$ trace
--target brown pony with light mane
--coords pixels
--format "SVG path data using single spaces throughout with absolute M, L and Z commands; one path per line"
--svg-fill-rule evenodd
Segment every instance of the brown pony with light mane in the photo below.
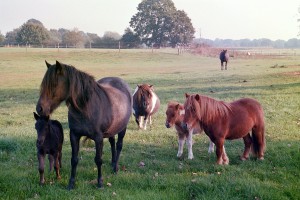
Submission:
M 85 136 L 95 141 L 96 155 L 94 159 L 98 170 L 98 175 L 97 179 L 99 188 L 103 186 L 102 173 L 101 169 L 102 163 L 103 139 L 108 137 L 110 142 L 112 155 L 111 162 L 112 168 L 114 172 L 118 172 L 118 163 L 123 144 L 123 140 L 132 111 L 132 100 L 130 88 L 125 81 L 117 77 L 108 77 L 95 81 L 94 77 L 71 66 L 56 61 L 56 64 L 52 65 L 46 62 L 47 70 L 41 84 L 40 97 L 36 106 L 36 110 L 40 116 L 48 116 L 59 106 L 61 102 L 65 101 L 68 108 L 68 119 L 70 131 L 70 139 L 72 150 L 71 166 L 72 166 L 68 189 L 73 189 L 75 185 L 75 178 L 78 161 L 79 143 L 81 137 Z M 115 135 L 118 134 L 118 139 L 115 144 Z
M 185 111 L 184 123 L 189 130 L 193 130 L 193 124 L 198 123 L 216 146 L 217 164 L 229 164 L 229 160 L 225 151 L 224 145 L 225 139 L 231 140 L 241 138 L 243 138 L 245 146 L 243 154 L 240 158 L 243 160 L 249 159 L 249 153 L 252 145 L 253 152 L 260 160 L 264 160 L 265 140 L 265 129 L 263 109 L 259 102 L 253 99 L 248 98 L 244 98 L 228 103 L 223 101 L 219 101 L 209 97 L 197 94 L 191 95 L 186 94 L 186 100 L 184 105 Z
M 173 102 L 169 102 L 167 107 L 166 114 L 166 120 L 165 125 L 168 129 L 174 126 L 176 130 L 178 138 L 178 150 L 177 157 L 179 158 L 182 156 L 183 152 L 184 142 L 186 141 L 188 148 L 188 159 L 193 159 L 193 153 L 192 148 L 193 142 L 192 138 L 194 134 L 199 134 L 203 131 L 198 122 L 193 127 L 192 134 L 190 134 L 190 131 L 184 127 L 183 122 L 185 112 L 183 104 L 177 103 L 179 102 L 171 101 Z M 209 153 L 214 152 L 214 143 L 210 141 L 209 147 L 208 151 Z

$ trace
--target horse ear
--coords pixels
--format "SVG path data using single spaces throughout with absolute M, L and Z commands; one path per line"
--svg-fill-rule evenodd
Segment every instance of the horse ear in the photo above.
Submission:
M 48 69 L 51 65 L 52 64 L 49 64 L 45 59 L 45 62 Z
M 35 120 L 38 120 L 40 118 L 38 114 L 34 112 L 33 112 Z
M 198 102 L 200 100 L 200 96 L 201 95 L 197 94 L 196 93 L 195 98 Z
M 187 93 L 185 93 L 185 97 L 188 98 L 190 95 Z
M 56 59 L 56 71 L 59 75 L 62 71 L 62 64 L 58 61 Z

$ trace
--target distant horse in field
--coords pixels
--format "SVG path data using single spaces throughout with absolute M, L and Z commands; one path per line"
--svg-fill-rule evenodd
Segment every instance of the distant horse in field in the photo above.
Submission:
M 50 165 L 50 171 L 52 171 L 54 165 L 55 172 L 56 170 L 56 175 L 57 179 L 61 179 L 60 173 L 62 154 L 62 148 L 64 137 L 63 130 L 62 126 L 60 122 L 56 120 L 49 120 L 49 116 L 43 117 L 40 116 L 34 112 L 34 117 L 36 121 L 35 126 L 37 133 L 37 142 L 36 140 L 37 154 L 39 165 L 40 183 L 42 186 L 45 182 L 44 173 L 44 164 L 45 155 L 48 154 L 49 161 Z
M 70 138 L 72 150 L 71 167 L 72 165 L 71 176 L 69 182 L 68 189 L 73 189 L 75 185 L 75 178 L 78 161 L 79 143 L 81 137 L 86 136 L 95 141 L 96 153 L 95 160 L 98 170 L 97 186 L 102 188 L 103 184 L 101 168 L 102 164 L 103 138 L 108 138 L 111 146 L 112 157 L 111 161 L 113 172 L 118 172 L 118 163 L 123 144 L 123 139 L 125 135 L 127 126 L 132 112 L 132 98 L 129 86 L 122 79 L 115 77 L 109 77 L 101 79 L 96 82 L 94 77 L 71 66 L 56 61 L 56 64 L 52 65 L 46 62 L 48 68 L 41 83 L 40 97 L 37 104 L 36 109 L 39 115 L 44 116 L 48 116 L 59 106 L 62 101 L 65 101 L 68 108 L 68 119 L 70 131 Z M 118 134 L 118 139 L 115 145 L 115 134 Z
M 259 102 L 253 99 L 247 98 L 240 99 L 229 103 L 219 101 L 209 97 L 197 94 L 191 95 L 186 94 L 186 100 L 184 104 L 185 111 L 184 122 L 188 130 L 192 130 L 193 124 L 200 123 L 200 125 L 211 140 L 216 146 L 217 164 L 229 164 L 229 160 L 225 151 L 224 145 L 225 139 L 231 140 L 241 138 L 243 138 L 245 146 L 243 154 L 240 159 L 244 160 L 249 159 L 249 153 L 252 145 L 253 152 L 260 160 L 264 160 L 265 140 L 265 129 L 263 109 Z
M 225 70 L 227 70 L 227 63 L 229 60 L 229 53 L 227 52 L 227 48 L 226 50 L 222 50 L 219 57 L 221 62 L 221 70 L 223 70 L 224 68 L 224 64 L 223 63 L 225 62 Z
M 195 134 L 200 134 L 202 131 L 202 126 L 201 128 L 198 122 L 193 125 L 193 129 L 189 132 L 189 130 L 184 127 L 183 122 L 185 112 L 183 104 L 181 104 L 177 102 L 169 102 L 167 107 L 166 114 L 166 121 L 165 125 L 168 129 L 174 126 L 177 132 L 178 138 L 178 150 L 177 157 L 181 157 L 183 153 L 183 148 L 185 140 L 187 142 L 188 150 L 188 159 L 193 159 L 193 154 L 192 147 L 193 143 L 192 136 Z M 209 153 L 214 152 L 214 143 L 210 141 L 210 143 L 208 151 Z M 191 135 L 190 132 L 191 132 L 193 133 Z
M 149 119 L 151 125 L 152 123 L 152 115 L 156 113 L 158 110 L 160 106 L 160 101 L 158 97 L 154 92 L 153 86 L 148 84 L 143 84 L 141 85 L 137 85 L 137 86 L 133 94 L 133 115 L 135 116 L 135 120 L 139 128 L 146 130 L 147 124 Z

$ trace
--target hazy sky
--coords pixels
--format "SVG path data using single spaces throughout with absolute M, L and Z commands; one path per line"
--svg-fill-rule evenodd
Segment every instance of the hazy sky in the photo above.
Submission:
M 196 32 L 195 36 L 198 38 L 201 30 L 202 37 L 212 39 L 218 38 L 223 39 L 242 39 L 247 38 L 251 39 L 268 38 L 273 40 L 282 39 L 286 40 L 297 37 L 299 25 L 296 20 L 300 17 L 298 11 L 300 4 L 300 0 L 199 0 L 172 0 L 178 10 L 184 10 L 191 19 Z M 2 34 L 19 27 L 28 20 L 32 18 L 36 19 L 42 22 L 47 29 L 53 28 L 54 29 L 63 28 L 70 29 L 77 28 L 82 31 L 92 33 L 97 33 L 100 37 L 107 31 L 117 32 L 122 35 L 127 27 L 132 16 L 137 13 L 137 7 L 141 0 L 0 0 L 0 30 Z

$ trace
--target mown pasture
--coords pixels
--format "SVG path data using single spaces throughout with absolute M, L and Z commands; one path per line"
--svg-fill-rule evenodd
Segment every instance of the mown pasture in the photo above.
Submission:
M 227 71 L 221 71 L 218 57 L 204 57 L 186 52 L 180 55 L 174 50 L 122 50 L 114 50 L 34 49 L 10 48 L 0 48 L 0 199 L 153 199 L 300 199 L 300 97 L 300 55 L 272 57 L 256 57 L 231 58 Z M 130 120 L 120 160 L 120 172 L 116 175 L 112 173 L 110 165 L 110 143 L 105 139 L 104 146 L 103 165 L 104 189 L 96 189 L 96 179 L 97 173 L 94 161 L 94 143 L 90 141 L 81 146 L 75 190 L 70 191 L 66 189 L 69 180 L 71 149 L 67 117 L 67 109 L 64 103 L 50 116 L 63 124 L 65 135 L 65 142 L 63 146 L 63 165 L 61 170 L 62 180 L 56 181 L 54 172 L 45 171 L 46 183 L 43 187 L 39 185 L 38 163 L 36 153 L 36 133 L 34 126 L 33 112 L 39 96 L 39 87 L 46 69 L 45 60 L 53 64 L 57 60 L 63 63 L 70 64 L 92 75 L 97 79 L 107 76 L 118 76 L 126 80 L 133 90 L 139 82 L 153 84 L 156 92 L 162 101 L 159 113 L 155 115 L 153 125 L 145 131 L 138 130 L 133 118 Z M 177 138 L 174 129 L 165 128 L 165 113 L 167 102 L 173 100 L 184 102 L 185 92 L 203 94 L 225 101 L 230 101 L 244 97 L 254 98 L 261 102 L 265 112 L 267 146 L 264 161 L 259 161 L 252 157 L 247 161 L 240 161 L 239 157 L 243 149 L 243 140 L 227 141 L 225 145 L 230 162 L 228 166 L 216 166 L 216 155 L 207 153 L 208 139 L 205 134 L 194 136 L 194 160 L 188 160 L 186 146 L 183 160 L 177 159 Z

